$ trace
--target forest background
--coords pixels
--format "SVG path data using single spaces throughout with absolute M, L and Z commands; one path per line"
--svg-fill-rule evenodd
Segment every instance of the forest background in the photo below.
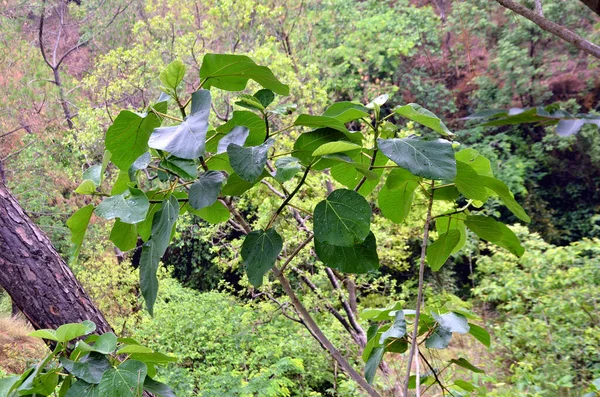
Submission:
M 489 204 L 486 210 L 513 226 L 528 251 L 519 259 L 469 236 L 467 248 L 453 256 L 440 272 L 427 272 L 427 304 L 468 308 L 481 316 L 494 341 L 488 351 L 466 338 L 453 342 L 450 354 L 463 354 L 487 372 L 469 374 L 473 384 L 486 386 L 492 396 L 530 395 L 535 396 L 581 395 L 600 374 L 599 260 L 600 214 L 600 139 L 596 125 L 586 125 L 576 134 L 560 137 L 552 126 L 530 124 L 496 127 L 462 119 L 481 110 L 556 104 L 572 113 L 596 113 L 599 105 L 598 61 L 491 1 L 267 1 L 209 1 L 185 4 L 171 1 L 119 1 L 47 2 L 44 31 L 40 34 L 41 3 L 6 0 L 0 6 L 0 177 L 28 214 L 46 232 L 65 259 L 72 258 L 71 236 L 65 221 L 88 200 L 74 192 L 87 168 L 102 161 L 105 131 L 120 109 L 142 109 L 160 96 L 158 74 L 173 60 L 180 59 L 187 67 L 185 92 L 194 91 L 203 54 L 213 52 L 245 54 L 270 69 L 291 88 L 285 103 L 299 104 L 298 113 L 320 114 L 331 101 L 354 100 L 366 103 L 384 93 L 392 104 L 419 103 L 441 117 L 463 145 L 477 149 L 491 159 L 495 175 L 510 187 L 533 221 L 525 227 L 498 203 Z M 175 354 L 179 361 L 160 375 L 180 395 L 271 395 L 275 396 L 360 395 L 358 387 L 344 375 L 302 326 L 284 317 L 269 285 L 258 291 L 251 287 L 239 263 L 240 234 L 234 222 L 218 223 L 189 214 L 178 227 L 161 269 L 161 292 L 153 318 L 144 312 L 137 279 L 136 250 L 124 254 L 109 241 L 111 223 L 94 217 L 78 259 L 70 261 L 73 271 L 116 331 L 139 338 L 155 349 Z M 381 220 L 376 223 L 381 269 L 355 278 L 360 309 L 415 301 L 421 221 L 426 211 L 424 197 L 415 198 L 416 213 L 400 226 Z M 43 347 L 23 337 L 28 331 L 9 317 L 0 320 L 0 374 L 18 372 L 45 352 Z M 340 309 L 339 293 L 311 263 L 304 269 L 319 291 L 297 287 L 329 337 L 341 346 L 345 340 L 339 324 L 326 315 L 328 305 Z M 598 17 L 578 1 L 543 2 L 544 16 L 576 31 L 593 42 L 599 42 Z M 241 207 L 264 217 L 279 205 L 265 185 L 240 202 Z M 215 112 L 223 122 L 232 116 L 236 94 L 215 97 Z M 360 350 L 349 344 L 343 352 L 361 366 Z M 12 310 L 9 296 L 2 294 L 0 310 L 7 317 Z M 292 238 L 296 228 L 291 223 L 285 232 Z M 303 198 L 309 208 L 316 200 L 308 195 Z M 408 134 L 417 127 L 408 122 L 404 127 Z

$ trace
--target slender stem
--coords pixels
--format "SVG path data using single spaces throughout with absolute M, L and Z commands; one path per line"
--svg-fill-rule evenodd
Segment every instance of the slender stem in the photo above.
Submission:
M 159 112 L 154 109 L 151 109 L 153 113 L 163 118 L 167 118 L 175 121 L 182 122 L 183 122 L 183 120 L 177 117 L 171 116 L 167 114 Z
M 307 177 L 311 167 L 310 164 L 306 169 L 300 181 L 296 187 L 291 193 L 283 202 L 274 214 L 270 220 L 265 230 L 268 230 L 272 225 L 275 220 L 289 202 L 298 192 L 304 183 Z
M 263 117 L 265 124 L 266 135 L 265 138 L 265 142 L 269 139 L 270 135 L 269 136 L 270 131 L 270 127 L 268 118 L 267 114 L 263 112 Z
M 288 265 L 299 253 L 303 248 L 311 242 L 313 238 L 313 234 L 311 233 L 290 255 L 281 267 L 281 271 L 283 272 Z
M 295 127 L 295 125 L 290 125 L 274 132 L 270 135 L 272 137 L 277 135 L 290 129 Z
M 418 341 L 418 334 L 420 313 L 421 309 L 421 302 L 423 298 L 424 276 L 425 261 L 427 249 L 427 245 L 429 234 L 429 230 L 432 219 L 433 195 L 432 193 L 429 198 L 427 213 L 427 216 L 424 227 L 423 240 L 421 254 L 420 258 L 418 292 L 415 314 L 415 320 L 413 326 L 413 330 L 410 351 L 408 357 L 408 362 L 407 371 L 404 384 L 404 390 L 403 395 L 408 397 L 408 384 L 410 377 L 412 366 L 413 357 L 414 357 Z M 431 181 L 431 188 L 433 189 L 435 185 L 435 181 Z

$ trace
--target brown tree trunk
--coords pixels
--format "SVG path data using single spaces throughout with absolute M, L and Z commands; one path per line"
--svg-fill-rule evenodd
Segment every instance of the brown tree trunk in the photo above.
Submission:
M 15 304 L 36 329 L 45 328 L 56 328 L 62 324 L 92 320 L 97 326 L 97 333 L 110 332 L 111 327 L 83 289 L 68 266 L 56 251 L 47 237 L 29 218 L 23 211 L 19 204 L 2 183 L 0 183 L 0 286 L 6 290 Z

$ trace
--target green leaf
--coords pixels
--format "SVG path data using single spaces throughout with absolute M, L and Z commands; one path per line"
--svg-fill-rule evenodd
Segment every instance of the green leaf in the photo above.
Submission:
M 450 132 L 443 122 L 433 113 L 417 104 L 413 103 L 410 103 L 404 106 L 395 108 L 394 112 L 401 116 L 409 119 L 427 127 L 435 131 L 444 137 L 453 136 L 454 134 Z
M 450 312 L 439 315 L 432 313 L 433 317 L 439 324 L 443 328 L 451 332 L 456 332 L 461 334 L 465 334 L 469 331 L 470 327 L 466 318 L 466 317 L 461 314 Z
M 389 158 L 401 167 L 406 169 L 416 176 L 420 176 L 428 179 L 441 180 L 454 180 L 456 173 L 456 162 L 451 142 L 442 139 L 432 140 L 425 140 L 419 137 L 409 137 L 401 139 L 378 139 L 378 145 L 380 150 Z
M 81 208 L 76 212 L 67 220 L 66 224 L 71 232 L 71 242 L 74 244 L 72 258 L 71 260 L 75 260 L 77 258 L 84 239 L 87 228 L 92 214 L 94 210 L 94 206 L 91 204 Z
M 469 327 L 470 325 L 469 333 L 485 346 L 489 348 L 491 344 L 491 340 L 490 335 L 485 329 L 474 324 L 469 323 Z
M 352 102 L 336 102 L 327 108 L 327 109 L 323 114 L 323 116 L 335 118 L 336 119 L 343 123 L 345 123 L 363 118 L 369 116 L 368 109 L 360 104 Z
M 145 346 L 137 345 L 128 345 L 118 350 L 117 353 L 118 355 L 123 354 L 142 353 L 146 354 L 147 353 L 153 353 L 153 350 Z
M 372 192 L 377 186 L 383 173 L 383 168 L 378 168 L 368 171 L 373 153 L 373 149 L 363 149 L 362 152 L 357 153 L 351 157 L 352 162 L 339 161 L 339 164 L 332 166 L 330 172 L 331 176 L 338 182 L 350 189 L 354 189 L 362 179 L 363 177 L 367 177 L 367 179 L 358 190 L 361 195 L 366 196 Z M 389 160 L 383 155 L 376 156 L 374 166 L 384 166 Z M 331 156 L 326 157 L 331 158 Z
M 406 218 L 410 212 L 415 191 L 418 186 L 418 182 L 420 178 L 416 177 L 406 170 L 402 169 L 393 169 L 390 173 L 385 184 L 380 191 L 378 198 L 378 204 L 383 216 L 395 223 L 402 223 Z
M 302 167 L 298 158 L 292 157 L 282 157 L 277 159 L 275 163 L 276 171 L 275 179 L 282 183 L 287 181 L 293 178 L 296 174 L 302 170 Z
M 479 216 L 468 216 L 465 222 L 466 226 L 481 238 L 506 249 L 515 255 L 519 257 L 523 255 L 525 250 L 516 235 L 505 225 L 489 217 L 477 215 Z
M 130 184 L 131 180 L 130 179 L 130 173 L 127 171 L 119 170 L 118 176 L 111 190 L 110 194 L 113 196 L 121 194 L 126 191 L 129 187 L 134 184 Z
M 257 182 L 266 177 L 270 175 L 266 170 L 264 170 L 255 182 L 249 182 L 241 178 L 238 174 L 234 173 L 230 175 L 227 179 L 227 183 L 223 186 L 222 191 L 223 196 L 240 196 L 248 190 L 255 186 Z
M 161 365 L 170 363 L 177 362 L 177 358 L 173 357 L 157 352 L 151 353 L 133 353 L 130 355 L 130 359 L 140 361 L 147 364 L 154 364 Z
M 344 123 L 333 117 L 321 116 L 316 116 L 305 114 L 300 114 L 294 123 L 295 126 L 305 126 L 319 129 L 328 128 L 342 132 L 349 140 L 360 145 L 364 137 L 360 132 L 349 132 Z
M 246 127 L 250 131 L 244 143 L 232 142 L 237 143 L 241 146 L 244 144 L 250 146 L 256 146 L 262 144 L 266 137 L 266 126 L 264 120 L 255 113 L 248 111 L 234 111 L 231 119 L 224 124 L 218 127 L 215 131 L 219 134 L 226 134 L 233 130 L 236 127 Z
M 339 189 L 334 191 L 324 200 L 317 204 L 314 210 L 314 231 L 316 240 L 333 245 L 343 247 L 350 247 L 362 243 L 370 233 L 370 228 L 371 208 L 366 199 L 356 192 L 345 189 Z
M 176 126 L 156 128 L 152 133 L 149 139 L 148 144 L 151 148 L 163 150 L 168 152 L 173 155 L 183 159 L 197 159 L 205 153 L 206 136 L 208 129 L 208 122 L 210 110 L 211 98 L 210 91 L 206 90 L 200 90 L 192 93 L 192 112 L 182 123 Z
M 459 214 L 454 214 L 450 216 L 443 216 L 436 218 L 436 229 L 439 234 L 447 233 L 451 230 L 458 230 L 460 234 L 460 239 L 458 243 L 451 252 L 456 253 L 465 245 L 467 236 L 466 231 L 466 227 L 463 220 L 466 220 L 466 215 L 462 213 Z
M 245 147 L 240 146 L 233 143 L 228 146 L 227 151 L 230 160 L 230 164 L 234 171 L 242 178 L 248 182 L 256 182 L 259 177 L 263 172 L 268 156 L 268 151 L 275 141 L 270 139 L 265 142 L 261 146 Z
M 102 167 L 102 165 L 96 165 L 89 167 L 83 174 L 83 179 L 86 180 L 90 180 L 97 186 L 101 184 L 103 172 Z
M 480 154 L 477 150 L 471 148 L 467 148 L 460 151 L 455 154 L 456 161 L 461 161 L 469 165 L 476 172 L 480 175 L 489 177 L 493 177 L 493 173 L 490 161 L 485 157 Z
M 381 335 L 379 342 L 380 344 L 385 345 L 388 338 L 392 338 L 397 339 L 403 338 L 406 334 L 407 331 L 405 318 L 403 310 L 397 310 L 394 321 L 390 328 Z
M 236 126 L 226 135 L 219 140 L 217 152 L 218 154 L 225 153 L 229 144 L 233 143 L 239 146 L 243 146 L 249 136 L 250 132 L 248 128 L 243 126 Z
M 180 83 L 182 82 L 185 76 L 186 70 L 185 66 L 181 60 L 177 59 L 169 64 L 159 75 L 160 80 L 165 88 L 169 89 L 175 92 Z
M 135 248 L 137 243 L 137 225 L 124 223 L 117 219 L 114 224 L 110 234 L 110 239 L 114 244 L 118 248 L 122 251 L 126 252 Z
M 256 109 L 264 112 L 265 108 L 262 104 L 257 98 L 252 95 L 246 94 L 240 94 L 237 102 L 235 102 L 236 105 L 251 109 Z
M 87 179 L 86 179 L 76 188 L 75 193 L 82 194 L 93 194 L 96 190 L 97 185 L 91 180 Z
M 12 377 L 8 377 L 0 379 L 0 396 L 4 397 L 8 397 L 9 395 L 9 391 L 15 387 L 18 383 L 20 381 L 20 377 L 18 376 L 10 376 Z
M 455 202 L 460 196 L 460 193 L 456 187 L 453 185 L 451 186 L 446 186 L 439 188 L 434 189 L 434 193 L 433 196 L 434 200 L 439 200 Z
M 98 387 L 98 397 L 141 397 L 143 393 L 143 386 L 146 376 L 147 368 L 145 363 L 130 359 L 124 362 L 117 367 L 109 370 L 105 372 Z
M 455 184 L 459 192 L 463 194 L 467 198 L 484 202 L 488 199 L 489 195 L 481 176 L 472 168 L 467 164 L 457 160 L 456 166 L 457 172 L 455 180 Z
M 429 349 L 443 349 L 447 348 L 449 344 L 452 337 L 452 332 L 442 327 L 438 327 L 425 341 L 425 347 Z
M 283 247 L 283 241 L 280 235 L 272 228 L 266 231 L 260 230 L 253 231 L 246 236 L 241 248 L 241 254 L 244 266 L 248 276 L 249 281 L 257 288 L 262 285 L 264 275 L 273 267 L 277 258 Z
M 91 384 L 86 382 L 82 380 L 78 380 L 69 388 L 65 396 L 66 397 L 99 397 L 99 389 L 97 384 Z
M 68 342 L 72 340 L 91 333 L 96 329 L 96 325 L 90 321 L 86 320 L 80 323 L 72 323 L 61 325 L 56 331 L 56 339 L 60 342 Z
M 458 358 L 460 359 L 454 359 L 450 360 L 450 362 L 461 367 L 469 370 L 476 373 L 485 373 L 485 371 L 473 365 L 467 360 L 463 358 Z
M 286 115 L 290 115 L 295 111 L 297 110 L 297 105 L 295 104 L 279 104 L 273 109 L 269 111 L 271 113 L 280 115 L 284 116 Z
M 476 387 L 472 384 L 463 380 L 455 380 L 454 383 L 455 385 L 468 392 L 472 392 L 476 390 Z
M 199 177 L 198 181 L 191 186 L 189 192 L 189 202 L 190 206 L 197 210 L 210 206 L 216 202 L 222 187 L 225 176 L 220 171 L 208 171 Z
M 165 384 L 158 382 L 154 380 L 147 376 L 144 381 L 144 390 L 156 395 L 163 397 L 177 397 L 173 391 L 170 387 Z
M 364 320 L 381 321 L 390 320 L 394 316 L 397 310 L 402 310 L 403 302 L 395 302 L 392 306 L 387 308 L 381 309 L 366 309 L 360 314 L 360 318 Z
M 65 369 L 80 380 L 82 380 L 89 384 L 99 384 L 104 373 L 112 367 L 110 363 L 103 354 L 92 353 L 84 357 L 79 362 L 72 361 L 64 357 L 60 357 L 60 362 Z
M 204 82 L 204 86 L 208 89 L 213 86 L 228 91 L 241 91 L 245 89 L 249 79 L 252 79 L 262 86 L 280 95 L 285 96 L 289 95 L 289 87 L 278 80 L 273 74 L 270 69 L 264 66 L 259 66 L 248 57 L 243 55 L 223 54 L 205 54 L 200 70 L 200 77 Z
M 151 239 L 143 246 L 140 262 L 140 287 L 149 312 L 152 316 L 154 303 L 158 292 L 158 280 L 156 276 L 159 262 L 166 250 L 170 241 L 173 227 L 177 219 L 179 211 L 179 205 L 176 197 L 172 196 L 168 199 L 163 201 L 162 208 L 156 212 L 153 218 Z
M 55 390 L 58 383 L 58 379 L 57 368 L 44 373 L 38 374 L 35 376 L 29 376 L 16 390 L 18 396 L 50 396 Z
M 384 351 L 384 347 L 376 347 L 373 348 L 365 365 L 365 378 L 369 384 L 373 383 L 375 375 L 383 357 Z
M 108 220 L 118 218 L 123 222 L 133 224 L 141 222 L 146 219 L 146 216 L 149 209 L 149 201 L 145 194 L 140 190 L 130 187 L 128 190 L 118 195 L 106 198 L 96 207 L 95 211 L 96 215 Z
M 106 147 L 112 154 L 111 161 L 121 170 L 127 171 L 134 161 L 148 150 L 148 140 L 153 130 L 161 125 L 161 119 L 153 113 L 145 114 L 139 114 L 125 110 L 120 112 L 114 122 L 107 131 L 105 141 Z
M 109 354 L 113 353 L 116 348 L 117 342 L 117 337 L 113 333 L 109 332 L 110 333 L 105 333 L 97 337 L 92 347 L 85 342 L 81 341 L 78 344 L 78 349 L 85 352 L 93 352 L 103 354 Z M 93 381 L 89 383 L 94 383 Z
M 332 245 L 315 239 L 315 250 L 318 257 L 326 266 L 339 270 L 345 273 L 360 274 L 375 270 L 379 267 L 379 257 L 378 259 L 376 240 L 374 235 L 371 231 L 363 242 L 349 247 Z
M 186 180 L 195 179 L 198 175 L 198 166 L 194 160 L 186 159 L 181 159 L 174 156 L 169 156 L 169 157 L 161 161 L 159 166 L 173 173 Z
M 55 341 L 59 341 L 57 337 L 56 338 L 56 334 L 55 330 L 45 329 L 41 329 L 29 333 L 28 336 L 30 337 L 34 337 Z
M 312 153 L 312 157 L 324 156 L 324 155 L 336 153 L 343 153 L 350 152 L 363 149 L 362 147 L 353 143 L 345 141 L 338 141 L 326 143 L 320 146 Z
M 190 207 L 190 211 L 191 213 L 200 217 L 209 223 L 213 224 L 217 224 L 227 222 L 230 216 L 229 210 L 227 208 L 222 202 L 217 201 L 210 206 L 203 208 L 200 210 L 196 210 Z
M 254 94 L 254 97 L 257 98 L 264 108 L 268 107 L 274 100 L 275 96 L 273 92 L 271 90 L 267 89 L 261 89 Z
M 502 201 L 507 208 L 518 218 L 524 222 L 529 223 L 531 219 L 524 210 L 517 202 L 514 198 L 513 194 L 503 182 L 497 179 L 489 177 L 481 177 L 480 179 L 486 187 L 490 189 L 496 193 Z
M 303 165 L 307 166 L 314 161 L 313 152 L 322 145 L 328 143 L 347 139 L 343 133 L 329 128 L 323 128 L 301 134 L 294 144 L 292 155 L 300 160 Z M 314 165 L 313 169 L 322 170 L 336 164 L 335 161 L 322 159 Z
M 440 235 L 436 241 L 427 248 L 427 262 L 433 271 L 438 271 L 447 260 L 460 241 L 461 235 L 460 231 L 456 229 L 452 229 L 447 232 Z

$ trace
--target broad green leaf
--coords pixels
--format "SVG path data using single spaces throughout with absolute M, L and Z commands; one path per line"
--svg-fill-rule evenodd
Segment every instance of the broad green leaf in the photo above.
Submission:
M 370 228 L 371 208 L 367 201 L 359 194 L 353 191 L 345 189 L 339 189 L 334 191 L 324 200 L 316 205 L 313 216 L 315 239 L 321 242 L 342 247 L 350 247 L 362 243 L 370 233 Z
M 233 143 L 239 146 L 243 146 L 248 138 L 250 132 L 248 128 L 243 126 L 236 126 L 226 135 L 219 140 L 217 152 L 218 154 L 225 153 L 229 144 Z
M 102 165 L 96 165 L 89 167 L 83 174 L 83 179 L 86 180 L 90 180 L 97 186 L 101 185 L 103 171 L 102 169 Z
M 301 134 L 295 142 L 292 155 L 300 160 L 303 165 L 307 166 L 315 160 L 312 154 L 320 146 L 329 142 L 333 142 L 347 139 L 343 133 L 329 128 L 323 128 Z M 326 160 L 322 159 L 314 165 L 313 169 L 322 170 L 336 164 L 336 162 L 332 160 Z
M 271 113 L 280 115 L 284 116 L 286 115 L 290 115 L 295 111 L 297 110 L 297 105 L 295 104 L 279 104 L 273 109 L 269 111 Z
M 297 118 L 294 123 L 294 125 L 299 126 L 303 126 L 315 128 L 330 128 L 344 133 L 348 132 L 347 128 L 343 122 L 333 117 L 321 116 L 317 116 L 305 114 L 300 114 Z
M 190 180 L 195 179 L 198 175 L 198 166 L 194 160 L 186 159 L 181 159 L 174 156 L 169 156 L 169 157 L 161 161 L 159 166 L 173 173 L 186 180 Z
M 369 272 L 367 271 L 376 270 L 379 266 L 379 257 L 378 259 L 376 240 L 374 234 L 370 232 L 363 242 L 349 247 L 332 245 L 315 239 L 315 250 L 318 257 L 326 266 L 339 270 L 345 273 L 359 274 Z
M 145 346 L 137 345 L 129 345 L 122 348 L 117 351 L 117 354 L 123 354 L 142 353 L 153 353 L 153 350 Z
M 274 266 L 277 258 L 283 247 L 283 241 L 280 235 L 272 228 L 266 231 L 260 230 L 255 230 L 248 234 L 245 238 L 241 248 L 241 254 L 244 266 L 250 282 L 257 288 L 262 285 L 264 275 Z
M 435 383 L 435 378 L 429 375 L 425 374 L 424 374 L 419 377 L 419 384 L 422 386 L 428 386 L 431 384 Z M 411 375 L 408 382 L 408 389 L 412 390 L 415 389 L 417 384 L 416 379 L 416 375 Z M 451 394 L 452 397 L 465 397 L 463 396 L 459 396 L 455 394 Z
M 66 397 L 99 397 L 99 389 L 97 384 L 91 384 L 86 382 L 82 380 L 78 380 L 69 388 L 65 396 Z
M 78 344 L 78 349 L 85 352 L 93 352 L 103 354 L 109 354 L 113 353 L 116 348 L 117 342 L 117 337 L 111 332 L 105 333 L 97 337 L 93 345 L 92 346 L 85 342 L 81 341 Z
M 153 307 L 158 291 L 158 281 L 156 274 L 160 260 L 164 254 L 168 246 L 172 234 L 172 230 L 177 218 L 179 211 L 179 204 L 176 197 L 172 196 L 168 199 L 163 201 L 162 208 L 156 212 L 153 218 L 151 238 L 142 248 L 142 252 L 140 262 L 140 283 L 141 291 L 146 303 L 149 313 L 153 315 Z
M 93 194 L 96 190 L 97 185 L 91 180 L 90 179 L 86 179 L 76 188 L 75 193 L 82 194 Z
M 240 145 L 244 144 L 248 146 L 256 146 L 262 144 L 266 137 L 266 128 L 265 121 L 256 114 L 250 111 L 234 111 L 231 119 L 216 129 L 216 132 L 223 135 L 229 133 L 236 127 L 246 127 L 249 131 L 248 135 L 244 143 L 232 142 Z
M 401 167 L 406 169 L 416 176 L 420 176 L 428 179 L 441 180 L 454 180 L 456 173 L 456 162 L 451 142 L 442 139 L 432 140 L 425 140 L 419 137 L 410 137 L 401 139 L 378 139 L 378 147 L 385 155 Z
M 434 189 L 434 193 L 433 196 L 434 200 L 438 200 L 449 201 L 453 202 L 460 197 L 460 193 L 454 184 L 450 186 L 442 186 L 444 187 Z
M 148 143 L 149 147 L 166 151 L 173 155 L 183 159 L 196 159 L 204 154 L 206 141 L 206 136 L 208 129 L 208 121 L 210 110 L 211 96 L 209 90 L 200 90 L 192 93 L 192 113 L 180 124 L 176 126 L 156 128 L 150 136 Z
M 114 224 L 110 234 L 110 239 L 114 244 L 118 248 L 122 251 L 126 252 L 135 248 L 137 243 L 137 226 L 133 224 L 124 223 L 117 219 Z
M 368 109 L 361 105 L 353 102 L 336 102 L 327 108 L 327 109 L 323 114 L 323 116 L 335 118 L 336 119 L 343 123 L 346 123 L 351 121 L 360 119 L 369 116 Z
M 377 186 L 383 173 L 383 168 L 378 168 L 368 171 L 373 153 L 372 149 L 362 149 L 364 150 L 351 157 L 352 162 L 338 161 L 339 164 L 332 166 L 330 172 L 331 176 L 338 182 L 350 189 L 354 189 L 362 179 L 364 177 L 368 178 L 357 191 L 362 195 L 367 197 Z M 377 155 L 375 161 L 374 166 L 384 166 L 389 161 L 384 155 Z M 331 156 L 326 157 L 331 158 Z
M 375 106 L 373 105 L 379 106 L 379 107 L 384 105 L 387 101 L 389 99 L 389 95 L 387 94 L 384 94 L 380 95 L 374 99 L 369 103 L 366 106 L 367 109 L 371 109 Z
M 177 358 L 173 357 L 157 352 L 151 353 L 133 353 L 130 355 L 130 359 L 142 362 L 148 364 L 153 364 L 162 365 L 174 362 L 177 362 Z
M 485 373 L 485 371 L 473 365 L 467 360 L 463 358 L 458 358 L 460 359 L 454 359 L 450 360 L 450 362 L 461 367 L 469 370 L 476 373 Z
M 469 331 L 469 326 L 468 322 L 464 316 L 460 314 L 451 312 L 439 315 L 432 313 L 433 317 L 439 324 L 443 328 L 449 331 L 464 334 Z
M 390 173 L 385 184 L 379 192 L 378 200 L 378 204 L 383 216 L 395 223 L 402 223 L 410 212 L 415 191 L 418 186 L 418 182 L 420 178 L 416 177 L 406 170 L 402 169 L 393 169 Z
M 210 206 L 197 210 L 190 208 L 191 213 L 200 217 L 206 221 L 212 224 L 217 224 L 227 222 L 230 216 L 230 213 L 226 206 L 220 201 L 217 201 Z
M 72 340 L 91 333 L 96 329 L 96 325 L 90 321 L 86 320 L 80 323 L 72 323 L 61 325 L 56 331 L 56 339 L 60 342 L 68 342 Z
M 130 167 L 129 171 L 132 172 L 134 171 L 146 169 L 150 163 L 152 159 L 151 153 L 147 151 L 140 156 L 134 161 Z
M 145 219 L 149 208 L 149 201 L 145 194 L 140 190 L 130 187 L 128 190 L 118 195 L 106 198 L 96 207 L 95 212 L 96 215 L 108 220 L 118 218 L 123 222 L 133 224 L 141 222 Z
M 443 349 L 447 348 L 449 344 L 452 337 L 452 332 L 442 327 L 438 327 L 425 341 L 425 347 L 429 349 Z
M 369 384 L 373 383 L 375 375 L 383 357 L 384 351 L 384 347 L 376 347 L 373 348 L 365 365 L 365 378 Z
M 441 234 L 436 241 L 427 247 L 427 262 L 433 271 L 438 271 L 447 260 L 460 241 L 461 235 L 460 231 L 456 229 L 452 229 L 445 233 Z
M 98 397 L 141 397 L 143 393 L 143 385 L 148 371 L 145 363 L 130 359 L 124 362 L 117 367 L 109 370 L 105 372 L 98 386 Z
M 489 177 L 493 177 L 493 173 L 490 161 L 485 157 L 480 154 L 476 150 L 471 148 L 467 148 L 460 151 L 455 154 L 456 161 L 461 161 L 469 165 L 476 173 L 480 175 Z
M 324 156 L 324 155 L 336 153 L 341 153 L 350 152 L 363 149 L 362 147 L 353 143 L 345 141 L 338 141 L 336 142 L 329 142 L 324 144 L 320 146 L 312 153 L 312 157 Z
M 92 353 L 84 357 L 78 362 L 72 361 L 64 357 L 60 357 L 60 362 L 65 369 L 80 380 L 82 380 L 89 384 L 96 384 L 100 383 L 103 374 L 112 367 L 110 363 L 105 356 L 101 354 Z
M 0 396 L 5 397 L 9 396 L 9 391 L 15 387 L 18 383 L 20 381 L 20 377 L 18 376 L 10 376 L 12 377 L 1 378 L 0 381 Z
M 138 114 L 124 109 L 117 117 L 114 122 L 107 131 L 105 140 L 106 148 L 112 153 L 111 160 L 120 170 L 128 171 L 134 161 L 148 150 L 148 140 L 153 130 L 161 125 L 161 119 L 153 113 L 145 114 Z
M 397 339 L 403 338 L 406 334 L 407 331 L 405 318 L 403 310 L 397 310 L 394 321 L 390 328 L 381 335 L 379 342 L 380 344 L 385 345 L 388 338 L 392 338 Z
M 497 194 L 504 204 L 516 217 L 525 222 L 529 223 L 531 219 L 524 210 L 517 202 L 514 198 L 513 194 L 503 182 L 497 179 L 489 177 L 480 177 L 481 181 L 483 182 L 485 186 L 493 191 Z
M 478 215 L 476 216 L 468 216 L 465 222 L 466 226 L 481 238 L 506 249 L 515 255 L 521 257 L 525 251 L 518 238 L 507 226 L 491 218 L 484 216 Z
M 52 369 L 47 372 L 38 374 L 34 377 L 33 375 L 28 377 L 16 390 L 16 395 L 23 396 L 50 396 L 55 390 L 58 383 L 58 375 L 57 373 L 58 369 Z
M 466 220 L 466 215 L 461 213 L 462 214 L 454 214 L 450 216 L 443 216 L 436 218 L 436 229 L 439 234 L 447 233 L 451 230 L 458 230 L 460 234 L 460 239 L 458 243 L 451 252 L 456 253 L 465 245 L 467 236 L 466 231 L 466 227 L 463 220 Z
M 237 102 L 235 102 L 236 105 L 247 108 L 252 109 L 263 111 L 265 110 L 265 108 L 259 100 L 259 99 L 253 96 L 254 95 L 244 94 L 240 94 Z
M 264 108 L 268 107 L 274 100 L 275 96 L 273 92 L 271 90 L 267 89 L 262 89 L 258 91 L 253 95 L 253 96 L 258 99 L 261 104 Z
M 91 204 L 81 208 L 76 212 L 67 220 L 66 224 L 71 232 L 71 241 L 74 245 L 73 249 L 73 253 L 71 257 L 74 261 L 78 256 L 79 252 L 84 239 L 85 235 L 91 216 L 94 210 L 94 206 Z
M 189 202 L 190 206 L 197 210 L 210 206 L 216 202 L 222 187 L 225 177 L 220 171 L 208 171 L 199 177 L 198 181 L 191 186 L 189 192 Z
M 278 80 L 273 74 L 270 69 L 264 66 L 259 66 L 252 60 L 248 57 L 243 55 L 223 54 L 205 54 L 200 70 L 200 79 L 204 81 L 204 87 L 208 89 L 213 86 L 228 91 L 241 91 L 245 89 L 249 79 L 253 80 L 262 86 L 280 95 L 285 96 L 289 95 L 289 87 Z
M 227 151 L 230 160 L 230 164 L 234 171 L 242 178 L 248 182 L 256 182 L 259 177 L 263 172 L 267 160 L 269 148 L 274 144 L 274 140 L 269 139 L 264 143 L 262 145 L 250 147 L 243 147 L 233 143 L 228 146 Z
M 302 167 L 299 160 L 294 157 L 283 157 L 277 159 L 275 163 L 276 171 L 275 179 L 282 183 L 288 181 L 293 178 L 296 174 L 302 170 Z
M 389 320 L 395 316 L 395 311 L 402 310 L 403 302 L 395 302 L 392 306 L 387 308 L 381 309 L 366 309 L 360 314 L 360 318 L 364 320 L 381 321 Z
M 254 186 L 262 179 L 271 175 L 265 170 L 264 170 L 255 182 L 249 182 L 241 178 L 238 174 L 234 173 L 230 175 L 227 179 L 227 183 L 223 186 L 222 191 L 223 196 L 241 196 L 245 192 L 250 189 Z
M 394 109 L 395 113 L 401 116 L 409 119 L 427 127 L 435 131 L 445 137 L 455 135 L 450 132 L 443 122 L 434 114 L 430 111 L 413 102 L 404 106 L 398 107 Z
M 181 60 L 177 59 L 169 64 L 159 75 L 160 80 L 165 88 L 172 90 L 174 93 L 181 82 L 182 82 L 185 76 L 186 70 L 185 66 Z
M 476 387 L 472 384 L 463 380 L 455 380 L 454 383 L 455 385 L 468 392 L 472 392 L 476 390 Z
M 489 348 L 491 344 L 491 340 L 490 335 L 485 329 L 481 327 L 471 323 L 469 323 L 470 329 L 469 328 L 469 333 L 485 346 Z
M 489 195 L 488 191 L 480 175 L 472 168 L 467 164 L 461 161 L 457 161 L 456 166 L 457 172 L 455 180 L 455 184 L 459 192 L 463 194 L 467 198 L 484 202 L 488 199 Z
M 55 330 L 45 329 L 41 329 L 29 333 L 28 336 L 30 337 L 34 337 L 55 341 L 59 341 L 57 337 L 56 338 L 56 334 Z
M 129 172 L 124 170 L 119 170 L 119 173 L 117 179 L 114 184 L 111 191 L 111 195 L 113 196 L 121 194 L 126 191 L 129 187 L 134 184 L 130 184 L 131 181 Z
M 176 396 L 172 389 L 164 383 L 158 382 L 154 380 L 147 376 L 144 381 L 144 385 L 143 386 L 145 390 L 155 395 L 163 397 L 176 397 Z

